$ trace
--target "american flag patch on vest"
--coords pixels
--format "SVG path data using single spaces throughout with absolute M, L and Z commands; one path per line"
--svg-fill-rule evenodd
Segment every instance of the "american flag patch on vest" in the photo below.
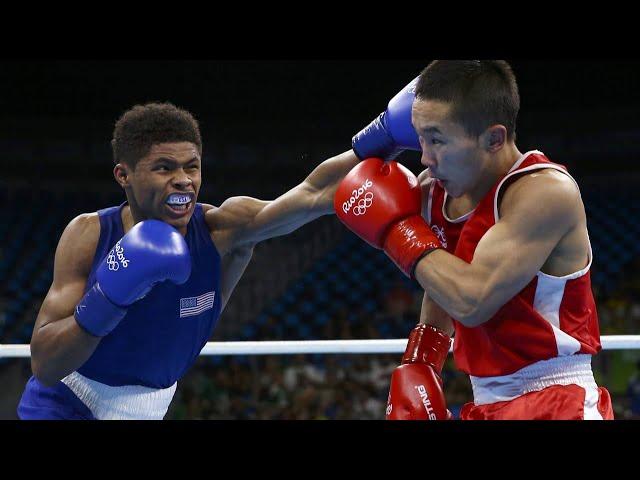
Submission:
M 196 297 L 180 298 L 180 318 L 197 315 L 209 309 L 213 309 L 215 294 L 215 290 Z

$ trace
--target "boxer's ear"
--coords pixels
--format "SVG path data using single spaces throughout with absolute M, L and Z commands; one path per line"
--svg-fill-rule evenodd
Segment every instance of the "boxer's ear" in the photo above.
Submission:
M 498 151 L 505 145 L 507 138 L 507 133 L 506 129 L 503 125 L 497 124 L 489 127 L 481 134 L 480 139 L 481 144 L 484 149 L 491 153 L 494 153 Z
M 114 177 L 118 183 L 122 188 L 126 188 L 130 185 L 129 178 L 131 172 L 131 168 L 125 163 L 119 163 L 114 166 L 113 173 Z

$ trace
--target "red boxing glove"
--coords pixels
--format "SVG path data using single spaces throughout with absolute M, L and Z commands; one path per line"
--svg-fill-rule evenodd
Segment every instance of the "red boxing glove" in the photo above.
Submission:
M 400 366 L 395 369 L 392 375 L 386 414 L 386 420 L 448 420 L 453 419 L 451 413 L 447 408 L 440 375 L 450 347 L 451 339 L 446 333 L 430 325 L 418 324 L 412 331 L 409 338 L 407 347 Z
M 415 264 L 427 253 L 442 246 L 421 215 L 421 188 L 415 175 L 399 163 L 392 161 L 386 163 L 378 158 L 371 158 L 360 163 L 346 175 L 338 187 L 334 199 L 334 207 L 338 217 L 347 227 L 374 247 L 383 250 L 406 275 L 412 278 Z

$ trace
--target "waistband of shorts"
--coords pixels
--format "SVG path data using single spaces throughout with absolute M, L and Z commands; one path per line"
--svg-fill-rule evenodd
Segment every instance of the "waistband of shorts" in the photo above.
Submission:
M 165 389 L 156 389 L 137 385 L 115 386 L 106 385 L 83 376 L 76 371 L 61 380 L 91 411 L 98 420 L 162 420 L 165 416 L 177 388 L 177 382 Z
M 512 400 L 527 393 L 541 390 L 550 386 L 575 384 L 587 388 L 597 388 L 591 367 L 591 355 L 585 354 L 569 355 L 536 362 L 509 375 L 488 377 L 480 377 L 470 376 L 475 405 L 480 405 Z

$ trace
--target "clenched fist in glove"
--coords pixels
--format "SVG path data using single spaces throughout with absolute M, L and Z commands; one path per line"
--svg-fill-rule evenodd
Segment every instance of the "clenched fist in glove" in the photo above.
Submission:
M 334 206 L 337 216 L 347 227 L 374 247 L 383 250 L 407 276 L 412 277 L 415 266 L 422 257 L 433 250 L 441 247 L 439 240 L 421 215 L 421 188 L 414 174 L 396 161 L 385 162 L 378 158 L 371 158 L 360 163 L 347 174 L 338 187 L 334 199 Z

